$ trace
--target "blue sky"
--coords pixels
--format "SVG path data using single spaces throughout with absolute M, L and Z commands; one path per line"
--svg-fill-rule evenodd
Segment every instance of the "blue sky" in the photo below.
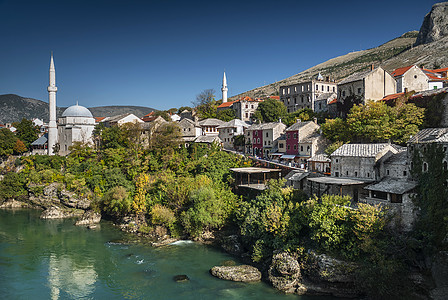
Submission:
M 56 1 L 22 0 L 0 0 L 0 94 L 11 93 L 47 101 L 48 72 L 50 51 L 54 52 L 58 90 L 57 106 L 69 106 L 76 102 L 87 107 L 110 105 L 140 105 L 162 110 L 182 106 L 190 106 L 196 95 L 205 89 L 214 88 L 219 100 L 223 69 L 227 75 L 230 96 L 285 78 L 332 58 L 353 51 L 375 47 L 410 30 L 419 30 L 424 17 L 436 1 L 431 0 L 353 1 L 295 1 L 291 0 L 261 1 L 134 1 L 60 0 Z

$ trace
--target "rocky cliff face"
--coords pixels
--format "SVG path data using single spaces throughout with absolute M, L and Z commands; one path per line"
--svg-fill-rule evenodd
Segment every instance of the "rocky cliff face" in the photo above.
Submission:
M 433 5 L 432 9 L 425 17 L 416 41 L 415 46 L 426 44 L 437 41 L 446 36 L 448 36 L 448 2 L 441 2 Z

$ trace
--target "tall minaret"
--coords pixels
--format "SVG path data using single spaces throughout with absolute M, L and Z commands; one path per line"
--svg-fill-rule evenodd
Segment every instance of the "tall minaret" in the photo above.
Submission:
M 225 72 L 224 73 L 222 87 L 222 103 L 226 103 L 227 101 L 227 93 L 228 89 L 227 86 L 227 82 Z
M 48 88 L 49 96 L 49 114 L 50 114 L 49 118 L 48 139 L 48 155 L 54 155 L 53 149 L 57 141 L 57 135 L 56 112 L 56 94 L 57 90 L 55 76 L 55 70 L 53 58 L 53 54 L 51 54 L 51 57 L 49 73 L 49 84 Z

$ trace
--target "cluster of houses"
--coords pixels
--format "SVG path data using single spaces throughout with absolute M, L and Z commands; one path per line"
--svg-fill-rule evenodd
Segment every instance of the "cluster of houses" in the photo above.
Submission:
M 443 167 L 448 170 L 448 128 L 423 129 L 408 141 L 407 148 L 389 143 L 365 144 L 345 144 L 328 156 L 324 152 L 329 143 L 323 136 L 316 120 L 306 121 L 298 120 L 288 127 L 280 121 L 265 123 L 254 123 L 253 115 L 259 104 L 266 99 L 255 99 L 244 97 L 234 101 L 227 101 L 227 81 L 224 73 L 223 84 L 223 103 L 217 108 L 218 112 L 222 110 L 232 109 L 235 113 L 236 118 L 228 122 L 213 118 L 199 120 L 193 112 L 186 110 L 178 114 L 171 115 L 171 121 L 178 124 L 185 146 L 192 143 L 217 144 L 227 150 L 240 152 L 259 160 L 288 166 L 291 171 L 286 177 L 288 185 L 301 189 L 311 194 L 321 195 L 327 193 L 332 194 L 349 195 L 354 203 L 387 204 L 402 218 L 400 223 L 406 229 L 411 227 L 415 214 L 411 199 L 417 185 L 410 172 L 411 158 L 416 149 L 424 149 L 430 143 L 441 144 L 445 152 Z M 364 103 L 368 100 L 375 101 L 387 101 L 395 99 L 409 91 L 414 91 L 414 98 L 433 93 L 442 93 L 448 95 L 448 68 L 431 70 L 413 65 L 397 69 L 390 73 L 379 67 L 354 74 L 337 83 L 333 80 L 320 74 L 315 78 L 307 81 L 280 87 L 278 96 L 268 97 L 285 103 L 288 113 L 305 108 L 335 116 L 344 116 L 354 104 Z M 92 139 L 92 133 L 95 125 L 100 123 L 107 127 L 129 123 L 140 124 L 145 133 L 149 134 L 167 121 L 153 112 L 140 118 L 132 114 L 127 114 L 105 118 L 94 118 L 88 109 L 77 105 L 67 108 L 58 121 L 58 132 L 59 154 L 63 155 L 68 154 L 70 145 L 77 141 L 87 142 Z M 241 182 L 251 176 L 259 181 L 267 178 L 268 170 L 264 170 L 257 177 L 257 170 L 251 169 L 239 173 Z M 46 150 L 47 139 L 45 134 L 33 143 L 34 153 Z M 32 120 L 45 131 L 45 124 L 40 120 Z M 428 171 L 428 163 L 422 160 L 422 172 Z M 278 170 L 274 170 L 275 177 L 279 175 Z M 448 96 L 443 101 L 448 102 Z

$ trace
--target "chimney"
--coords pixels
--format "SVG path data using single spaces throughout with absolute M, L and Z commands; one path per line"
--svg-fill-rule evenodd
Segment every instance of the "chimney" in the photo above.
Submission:
M 372 62 L 371 67 L 371 71 L 375 70 L 374 69 L 374 64 Z
M 280 117 L 279 119 L 279 123 L 283 122 L 282 121 Z

